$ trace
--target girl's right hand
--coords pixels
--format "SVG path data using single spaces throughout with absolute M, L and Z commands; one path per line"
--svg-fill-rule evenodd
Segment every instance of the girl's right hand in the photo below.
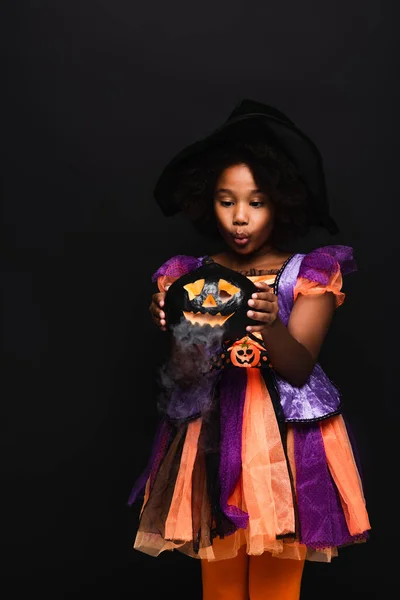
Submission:
M 164 306 L 165 292 L 159 292 L 154 294 L 153 295 L 151 304 L 149 308 L 153 321 L 157 326 L 161 328 L 162 331 L 167 331 L 166 322 L 166 317 L 165 313 L 162 309 Z

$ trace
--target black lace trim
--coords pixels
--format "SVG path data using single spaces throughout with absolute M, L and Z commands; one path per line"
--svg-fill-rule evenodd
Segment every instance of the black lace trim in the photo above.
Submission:
M 275 295 L 278 295 L 279 287 L 279 283 L 284 270 L 290 261 L 294 258 L 295 254 L 296 253 L 293 253 L 287 258 L 279 270 L 279 272 L 276 277 L 274 283 L 274 291 Z
M 279 277 L 289 261 L 293 258 L 294 254 L 291 254 L 285 261 L 282 266 L 278 269 L 257 269 L 253 268 L 248 270 L 237 270 L 238 273 L 248 277 L 251 277 L 267 275 L 275 275 Z M 216 262 L 210 256 L 206 256 L 203 260 L 203 264 L 208 264 Z
M 248 277 L 250 276 L 251 277 L 267 275 L 276 275 L 279 273 L 280 269 L 255 269 L 253 268 L 249 270 L 240 270 L 237 272 Z

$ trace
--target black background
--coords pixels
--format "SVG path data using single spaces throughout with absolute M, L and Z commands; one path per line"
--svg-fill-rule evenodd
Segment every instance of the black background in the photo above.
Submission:
M 153 326 L 147 309 L 154 289 L 149 277 L 169 256 L 179 253 L 200 255 L 212 249 L 179 218 L 165 219 L 152 198 L 153 185 L 162 167 L 180 148 L 216 128 L 242 98 L 247 97 L 278 106 L 314 139 L 323 154 L 332 211 L 342 231 L 335 238 L 319 230 L 298 248 L 305 251 L 319 244 L 342 243 L 354 246 L 359 271 L 346 279 L 347 300 L 336 316 L 320 360 L 341 389 L 363 462 L 365 491 L 373 529 L 368 544 L 343 549 L 331 565 L 307 564 L 302 598 L 386 598 L 396 575 L 397 498 L 393 490 L 398 407 L 396 349 L 395 296 L 391 279 L 398 242 L 395 208 L 398 197 L 397 134 L 398 15 L 395 2 L 357 1 L 203 2 L 177 1 L 139 4 L 128 0 L 39 0 L 2 3 L 3 53 L 7 63 L 3 81 L 4 215 L 5 266 L 3 272 L 5 317 L 1 415 L 2 518 L 0 571 L 6 599 L 21 598 L 32 593 L 42 598 L 159 598 L 158 588 L 177 598 L 200 599 L 200 563 L 177 553 L 165 553 L 155 560 L 132 549 L 139 506 L 129 510 L 125 504 L 134 480 L 145 465 L 156 421 L 155 374 L 165 348 L 163 334 Z

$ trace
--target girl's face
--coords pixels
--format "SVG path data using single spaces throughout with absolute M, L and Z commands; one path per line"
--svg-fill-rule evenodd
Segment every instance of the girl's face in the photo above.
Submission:
M 214 208 L 219 230 L 224 240 L 233 251 L 244 256 L 254 253 L 266 245 L 272 231 L 274 222 L 274 212 L 273 207 L 266 194 L 258 189 L 248 165 L 240 164 L 226 168 L 221 174 L 217 182 L 214 194 Z

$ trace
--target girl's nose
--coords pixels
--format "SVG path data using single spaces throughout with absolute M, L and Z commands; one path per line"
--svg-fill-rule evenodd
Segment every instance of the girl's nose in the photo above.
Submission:
M 238 225 L 236 226 L 242 225 L 246 225 L 248 222 L 248 217 L 244 210 L 237 210 L 233 216 L 233 225 Z
M 242 226 L 242 225 L 246 225 L 248 222 L 248 213 L 245 204 L 241 202 L 238 202 L 235 206 L 235 208 L 233 216 L 233 225 Z

